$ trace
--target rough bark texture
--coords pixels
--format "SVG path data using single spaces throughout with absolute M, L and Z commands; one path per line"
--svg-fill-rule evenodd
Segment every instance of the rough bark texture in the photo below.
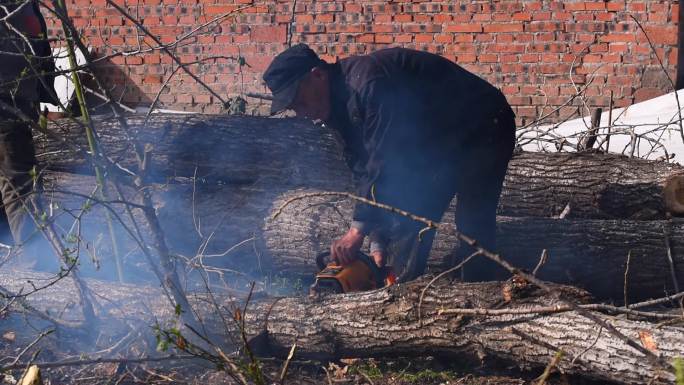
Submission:
M 206 258 L 205 263 L 265 274 L 280 274 L 310 277 L 317 271 L 314 259 L 319 252 L 327 250 L 331 242 L 346 230 L 353 203 L 347 200 L 316 197 L 293 201 L 272 221 L 269 216 L 285 201 L 310 190 L 298 190 L 287 192 L 272 204 L 264 196 L 267 191 L 249 193 L 229 186 L 215 187 L 210 190 L 196 189 L 194 206 L 192 202 L 193 185 L 185 184 L 152 185 L 154 202 L 172 252 L 192 256 L 200 250 L 205 254 L 221 254 L 241 241 L 254 238 L 226 255 Z M 666 233 L 671 247 L 677 279 L 684 284 L 684 224 L 680 220 L 658 221 L 530 218 L 498 217 L 498 251 L 513 265 L 532 270 L 538 261 L 543 249 L 548 249 L 549 259 L 539 273 L 543 279 L 582 287 L 598 298 L 622 301 L 627 257 L 631 253 L 627 290 L 631 301 L 658 296 L 674 290 L 667 256 Z M 84 198 L 51 193 L 53 188 L 89 193 L 95 185 L 93 177 L 59 173 L 49 174 L 48 199 L 75 213 L 83 206 Z M 90 208 L 82 218 L 82 234 L 101 258 L 102 274 L 110 272 L 109 245 L 102 205 Z M 451 264 L 449 257 L 458 245 L 452 227 L 446 226 L 435 238 L 429 262 L 430 268 L 436 272 Z M 136 247 L 127 233 L 120 228 L 119 235 L 122 251 L 129 263 L 138 263 Z M 120 204 L 111 205 L 130 228 L 132 224 Z M 71 216 L 62 215 L 62 228 L 70 228 Z M 126 188 L 127 198 L 136 202 L 134 189 Z M 444 215 L 443 223 L 453 223 L 453 211 Z M 140 210 L 134 208 L 133 212 L 142 224 Z M 88 261 L 83 261 L 84 269 L 90 268 Z M 151 240 L 149 233 L 145 232 L 146 240 Z M 206 240 L 207 248 L 201 248 Z
M 341 159 L 341 150 L 330 129 L 321 128 L 301 119 L 273 119 L 258 117 L 212 116 L 168 114 L 153 114 L 144 127 L 144 116 L 134 115 L 127 118 L 132 132 L 126 133 L 115 119 L 98 119 L 95 124 L 104 153 L 125 167 L 134 170 L 138 166 L 130 139 L 135 139 L 152 147 L 149 178 L 164 182 L 173 177 L 190 178 L 194 176 L 204 182 L 221 185 L 228 184 L 248 187 L 257 184 L 271 183 L 280 186 L 314 185 L 318 187 L 340 189 L 349 185 L 349 172 Z M 92 172 L 88 161 L 53 138 L 40 133 L 34 133 L 38 161 L 54 170 L 85 173 Z M 79 125 L 64 120 L 51 124 L 50 130 L 73 144 L 85 144 L 85 137 Z
M 154 114 L 146 127 L 142 127 L 143 117 L 135 116 L 128 119 L 134 132 L 126 135 L 114 120 L 106 119 L 97 122 L 99 136 L 108 155 L 127 167 L 135 169 L 134 153 L 126 137 L 133 137 L 152 145 L 152 177 L 163 182 L 170 177 L 190 178 L 196 175 L 203 182 L 259 189 L 268 186 L 276 194 L 284 187 L 318 188 L 331 191 L 351 189 L 350 175 L 342 159 L 340 146 L 332 131 L 298 119 L 271 119 L 258 117 L 177 115 Z M 681 167 L 661 162 L 652 162 L 618 156 L 587 153 L 523 153 L 515 156 L 510 165 L 499 210 L 499 215 L 552 217 L 559 215 L 569 203 L 570 207 L 569 217 L 584 218 L 606 218 L 661 219 L 665 217 L 660 191 L 667 176 L 684 171 Z M 81 156 L 73 154 L 56 141 L 42 134 L 35 134 L 38 160 L 56 170 L 88 172 L 89 168 Z M 72 143 L 83 143 L 85 137 L 77 125 L 66 122 L 51 125 L 52 130 Z
M 578 219 L 528 218 L 499 217 L 497 226 L 498 250 L 504 258 L 516 266 L 532 270 L 539 261 L 543 248 L 548 250 L 549 258 L 539 274 L 545 280 L 575 285 L 586 289 L 598 298 L 622 300 L 627 256 L 631 251 L 631 257 L 628 278 L 628 295 L 633 300 L 663 295 L 674 290 L 667 256 L 666 233 L 670 242 L 676 274 L 680 283 L 684 281 L 684 224 L 678 219 L 657 221 Z M 264 226 L 263 238 L 275 270 L 295 273 L 308 272 L 312 275 L 316 269 L 314 258 L 316 254 L 327 249 L 332 241 L 344 231 L 353 205 L 348 201 L 336 202 L 328 197 L 314 197 L 291 202 L 274 220 Z M 428 265 L 435 270 L 445 269 L 450 262 L 449 256 L 458 245 L 453 226 L 447 226 L 436 234 Z M 450 209 L 441 220 L 447 225 L 454 223 L 454 213 Z M 281 204 L 304 192 L 291 192 L 276 203 Z
M 673 375 L 667 371 L 659 370 L 644 356 L 586 318 L 574 312 L 542 315 L 513 315 L 464 317 L 438 313 L 442 309 L 465 308 L 525 308 L 553 305 L 554 300 L 534 289 L 523 291 L 508 303 L 503 300 L 503 282 L 468 284 L 450 282 L 445 277 L 426 291 L 418 318 L 419 295 L 427 283 L 426 279 L 371 292 L 332 296 L 315 299 L 306 297 L 274 298 L 255 296 L 245 315 L 247 334 L 254 337 L 254 347 L 262 354 L 285 356 L 293 343 L 297 343 L 296 358 L 331 359 L 345 357 L 381 357 L 391 355 L 445 355 L 459 359 L 484 355 L 491 358 L 509 360 L 524 368 L 544 368 L 560 348 L 565 353 L 558 366 L 566 373 L 632 384 L 647 384 L 658 374 L 654 383 L 671 383 Z M 125 320 L 143 333 L 154 321 L 162 325 L 174 325 L 174 310 L 157 288 L 105 283 L 91 280 L 87 283 L 94 290 L 101 305 L 98 314 L 107 320 L 100 330 L 106 333 L 114 333 L 116 321 Z M 684 355 L 684 335 L 681 328 L 654 324 L 594 313 L 638 343 L 646 344 L 669 363 L 675 357 Z M 72 319 L 79 319 L 78 310 L 70 305 L 74 287 L 68 279 L 28 297 L 28 301 L 40 309 Z M 38 281 L 47 277 L 33 273 L 10 271 L 0 271 L 0 284 L 15 291 L 31 289 L 26 279 Z M 206 322 L 207 330 L 223 331 L 223 324 L 202 293 L 189 296 L 198 313 Z M 582 301 L 587 299 L 584 293 L 576 289 L 552 285 L 564 298 Z M 230 318 L 235 301 L 220 293 L 217 297 L 225 315 Z M 9 329 L 15 326 L 11 319 L 2 324 Z
M 568 218 L 621 219 L 665 219 L 665 210 L 662 197 L 662 190 L 668 176 L 683 172 L 682 167 L 674 164 L 634 159 L 612 154 L 580 153 L 524 153 L 515 156 L 510 163 L 498 209 L 500 215 L 513 216 L 557 217 L 569 206 Z
M 294 202 L 274 222 L 267 219 L 284 201 L 302 191 L 350 191 L 351 177 L 342 159 L 339 144 L 331 131 L 300 120 L 217 116 L 153 115 L 147 128 L 141 127 L 143 117 L 130 118 L 140 140 L 153 146 L 152 163 L 157 183 L 153 188 L 155 205 L 171 249 L 178 254 L 193 255 L 200 249 L 206 254 L 221 254 L 243 240 L 254 238 L 225 256 L 209 258 L 204 262 L 231 266 L 263 273 L 295 273 L 309 276 L 315 272 L 314 255 L 329 247 L 330 241 L 347 229 L 351 204 L 316 198 Z M 589 289 L 598 297 L 622 298 L 623 272 L 627 254 L 632 250 L 632 264 L 628 278 L 628 291 L 637 297 L 657 296 L 672 288 L 662 232 L 664 224 L 623 220 L 584 220 L 579 218 L 658 218 L 664 216 L 659 188 L 669 175 L 681 172 L 680 166 L 598 154 L 538 154 L 522 153 L 512 160 L 501 200 L 500 215 L 550 217 L 559 214 L 569 203 L 570 211 L 566 220 L 539 219 L 501 220 L 499 233 L 501 252 L 514 263 L 529 268 L 534 266 L 543 248 L 549 249 L 551 260 L 541 272 L 546 279 L 576 284 Z M 118 125 L 110 119 L 99 123 L 99 135 L 108 154 L 128 168 L 134 166 L 132 151 Z M 39 159 L 54 169 L 75 170 L 84 164 L 82 158 L 69 153 L 61 144 L 38 137 Z M 431 266 L 440 268 L 457 243 L 447 231 L 438 235 L 432 253 Z M 98 235 L 103 233 L 101 211 L 96 208 L 88 214 L 83 227 L 95 245 Z M 87 193 L 96 185 L 90 178 L 64 174 L 61 186 Z M 675 225 L 671 238 L 676 269 L 682 278 L 680 227 Z M 78 144 L 84 138 L 75 125 L 65 125 L 59 134 Z M 453 223 L 453 204 L 442 222 Z M 83 199 L 63 205 L 72 208 L 79 208 Z M 130 244 L 123 253 L 134 252 L 135 246 Z M 107 248 L 106 238 L 98 243 L 100 248 Z
M 599 333 L 599 327 L 591 321 L 573 312 L 551 315 L 516 315 L 477 317 L 462 317 L 451 315 L 439 315 L 439 308 L 490 308 L 502 303 L 502 283 L 463 284 L 443 283 L 427 291 L 421 307 L 422 325 L 417 315 L 419 296 L 426 282 L 422 281 L 371 292 L 326 298 L 317 302 L 306 298 L 290 298 L 281 300 L 272 305 L 267 324 L 262 317 L 254 317 L 267 328 L 269 345 L 284 356 L 293 343 L 297 343 L 299 356 L 329 357 L 372 356 L 400 353 L 423 354 L 478 352 L 510 360 L 524 367 L 544 367 L 561 348 L 566 355 L 558 366 L 567 373 L 581 373 L 595 378 L 628 383 L 647 383 L 660 373 L 659 383 L 672 381 L 673 374 L 659 371 L 644 357 L 604 330 Z M 668 361 L 681 354 L 684 335 L 681 328 L 666 328 L 655 330 L 646 323 L 600 315 L 604 319 L 631 338 L 639 342 L 639 332 L 647 332 L 654 339 L 659 354 Z M 550 305 L 554 302 L 538 294 L 515 302 L 510 307 L 527 307 L 541 305 Z M 248 314 L 263 315 L 270 305 L 255 305 Z M 563 296 L 572 297 L 572 290 Z M 519 337 L 520 333 L 533 338 Z

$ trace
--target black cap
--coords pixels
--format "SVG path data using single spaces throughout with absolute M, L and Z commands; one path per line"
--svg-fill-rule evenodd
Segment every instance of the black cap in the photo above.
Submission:
M 275 57 L 263 75 L 263 78 L 273 95 L 271 110 L 272 115 L 289 107 L 295 98 L 300 80 L 313 68 L 325 62 L 318 57 L 316 53 L 305 44 L 297 44 L 284 51 Z

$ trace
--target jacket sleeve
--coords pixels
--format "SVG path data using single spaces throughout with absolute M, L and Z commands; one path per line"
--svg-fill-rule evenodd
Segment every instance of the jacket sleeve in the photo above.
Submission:
M 367 159 L 363 168 L 363 172 L 358 173 L 356 194 L 360 196 L 381 203 L 387 203 L 391 204 L 401 188 L 402 178 L 402 154 L 410 143 L 414 128 L 415 118 L 414 110 L 411 106 L 410 99 L 402 90 L 387 79 L 377 79 L 372 81 L 362 90 L 361 99 L 363 108 L 362 139 L 367 155 Z M 352 226 L 358 228 L 367 234 L 373 230 L 385 228 L 389 225 L 389 211 L 362 203 L 357 203 L 355 207 Z

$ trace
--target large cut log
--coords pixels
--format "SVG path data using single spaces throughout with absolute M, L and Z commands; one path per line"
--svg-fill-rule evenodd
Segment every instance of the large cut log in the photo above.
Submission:
M 196 177 L 203 182 L 272 191 L 277 195 L 294 187 L 318 188 L 333 191 L 351 191 L 351 178 L 342 158 L 341 147 L 332 130 L 297 119 L 273 119 L 256 117 L 175 115 L 154 114 L 146 127 L 142 127 L 145 118 L 138 116 L 128 117 L 131 133 L 125 133 L 114 119 L 99 119 L 96 123 L 104 152 L 127 168 L 136 169 L 136 164 L 129 138 L 133 137 L 152 146 L 152 177 L 160 182 L 173 177 Z M 568 217 L 584 218 L 665 219 L 665 213 L 660 192 L 668 176 L 684 171 L 681 167 L 668 163 L 647 161 L 614 155 L 579 153 L 522 153 L 515 156 L 510 165 L 499 209 L 499 215 L 555 217 L 569 207 Z M 90 168 L 81 155 L 75 154 L 58 141 L 42 134 L 36 133 L 37 154 L 39 161 L 55 170 L 89 172 Z M 85 144 L 85 136 L 78 125 L 63 121 L 51 125 L 51 129 L 70 143 Z
M 328 249 L 332 241 L 346 231 L 352 207 L 349 200 L 314 197 L 293 201 L 272 221 L 271 216 L 279 206 L 293 197 L 312 191 L 297 190 L 288 192 L 278 199 L 266 196 L 266 191 L 249 191 L 231 186 L 213 186 L 210 190 L 177 183 L 151 186 L 156 210 L 165 231 L 166 238 L 174 253 L 193 256 L 199 251 L 206 255 L 218 255 L 205 258 L 204 262 L 212 265 L 225 266 L 259 274 L 282 274 L 311 278 L 316 271 L 315 255 Z M 514 265 L 531 270 L 537 264 L 544 248 L 548 251 L 548 260 L 539 273 L 543 279 L 582 287 L 598 298 L 622 301 L 625 289 L 631 301 L 672 293 L 674 288 L 667 248 L 669 243 L 676 279 L 684 284 L 684 224 L 678 219 L 655 221 L 531 218 L 498 217 L 498 251 Z M 84 197 L 54 192 L 68 190 L 88 195 L 95 186 L 94 177 L 60 173 L 48 174 L 45 199 L 76 215 L 85 202 Z M 110 246 L 103 205 L 96 205 L 81 216 L 81 234 L 100 257 L 101 274 L 112 271 Z M 458 244 L 452 227 L 447 226 L 436 235 L 429 261 L 431 270 L 439 271 L 449 266 L 450 258 Z M 136 245 L 122 226 L 117 226 L 122 252 L 131 264 L 141 259 Z M 111 204 L 113 209 L 129 229 L 134 228 L 122 204 Z M 131 187 L 123 189 L 127 199 L 137 202 L 140 197 Z M 61 228 L 71 228 L 72 215 L 61 215 Z M 454 223 L 453 212 L 449 210 L 441 221 L 447 224 Z M 140 224 L 144 223 L 140 210 L 134 208 L 133 212 Z M 83 260 L 83 269 L 89 268 L 88 262 Z M 631 259 L 626 277 L 628 254 Z M 223 253 L 238 244 L 229 254 Z
M 623 299 L 625 279 L 629 298 L 636 300 L 674 292 L 674 288 L 667 248 L 668 242 L 673 260 L 673 266 L 678 282 L 684 282 L 684 223 L 678 219 L 655 221 L 576 219 L 530 218 L 498 217 L 497 232 L 498 251 L 510 262 L 519 267 L 531 270 L 536 266 L 544 249 L 548 251 L 548 260 L 539 273 L 542 279 L 582 287 L 598 298 Z M 329 248 L 331 242 L 345 231 L 352 208 L 352 203 L 346 200 L 339 201 L 326 196 L 313 196 L 292 201 L 294 197 L 317 193 L 313 191 L 295 191 L 281 198 L 274 206 L 279 207 L 289 202 L 275 219 L 266 223 L 262 235 L 274 270 L 295 273 L 307 272 L 312 275 L 316 270 L 314 255 Z M 451 264 L 450 257 L 458 246 L 454 230 L 454 211 L 448 210 L 442 219 L 446 227 L 437 232 L 428 265 L 438 271 Z M 629 270 L 625 277 L 626 265 L 628 254 L 630 258 Z
M 511 293 L 509 283 L 490 283 L 468 284 L 452 282 L 445 278 L 427 288 L 421 304 L 420 297 L 428 279 L 370 292 L 314 298 L 303 297 L 275 298 L 255 296 L 244 314 L 246 331 L 257 353 L 284 357 L 296 342 L 295 358 L 313 358 L 321 360 L 349 357 L 365 357 L 439 355 L 456 359 L 484 356 L 513 362 L 523 368 L 544 368 L 560 349 L 564 355 L 557 365 L 564 373 L 575 374 L 608 381 L 634 384 L 671 383 L 674 377 L 668 365 L 676 357 L 684 355 L 684 334 L 681 328 L 611 316 L 591 311 L 593 315 L 610 324 L 621 333 L 660 356 L 664 368 L 592 321 L 575 312 L 544 314 L 505 314 L 481 316 L 461 316 L 447 310 L 456 308 L 471 309 L 524 310 L 555 305 L 553 297 L 529 286 L 514 292 L 512 299 L 503 293 Z M 96 292 L 104 322 L 100 329 L 105 333 L 114 333 L 114 321 L 125 321 L 144 333 L 146 324 L 174 325 L 175 313 L 158 288 L 110 284 L 90 280 L 88 284 Z M 28 297 L 27 301 L 39 309 L 78 320 L 78 310 L 69 305 L 73 288 L 70 281 L 65 280 Z M 226 327 L 213 306 L 208 306 L 206 294 L 198 293 L 190 296 L 197 313 L 206 323 L 206 330 L 221 331 Z M 46 278 L 32 274 L 1 270 L 0 285 L 15 291 L 30 290 L 31 286 L 24 280 Z M 223 316 L 232 317 L 235 306 L 241 307 L 242 303 L 221 293 L 216 293 Z M 586 295 L 577 289 L 551 285 L 564 298 L 578 301 L 587 300 Z M 5 328 L 15 327 L 11 319 L 3 322 Z

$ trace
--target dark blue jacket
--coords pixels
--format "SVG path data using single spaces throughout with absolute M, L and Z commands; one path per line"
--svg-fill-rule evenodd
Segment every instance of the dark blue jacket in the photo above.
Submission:
M 501 92 L 489 83 L 445 58 L 430 53 L 400 48 L 379 50 L 369 55 L 349 57 L 331 65 L 332 116 L 326 124 L 337 130 L 344 141 L 347 161 L 355 176 L 358 195 L 381 202 L 396 205 L 401 209 L 423 211 L 421 207 L 430 205 L 430 191 L 452 181 L 436 178 L 437 174 L 453 169 L 463 162 L 459 157 L 460 149 L 466 146 L 488 146 L 497 141 L 514 142 L 514 127 L 506 127 L 505 132 L 495 123 L 497 114 L 503 110 L 512 117 L 513 113 Z M 365 223 L 366 231 L 386 224 L 386 212 L 364 204 L 357 204 L 353 220 Z M 420 193 L 420 185 L 425 185 L 424 194 Z M 418 201 L 428 202 L 421 206 Z

